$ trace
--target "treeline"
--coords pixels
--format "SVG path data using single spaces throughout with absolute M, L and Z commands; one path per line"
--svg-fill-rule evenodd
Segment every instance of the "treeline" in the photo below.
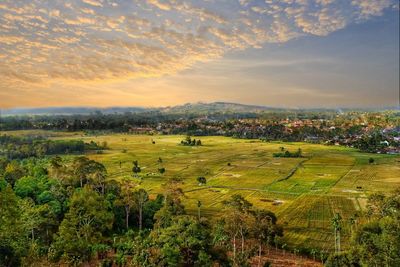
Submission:
M 94 150 L 102 150 L 108 148 L 106 143 L 100 145 L 92 141 L 90 143 L 86 143 L 80 140 L 51 140 L 45 139 L 41 137 L 23 137 L 7 135 L 0 135 L 0 156 L 4 156 L 9 159 L 22 159 L 32 157 L 41 157 L 45 155 L 84 153 L 85 151 Z
M 151 112 L 146 112 L 136 113 L 128 112 L 121 114 L 103 114 L 99 112 L 87 115 L 60 115 L 10 116 L 1 117 L 0 124 L 0 130 L 6 131 L 9 130 L 22 130 L 33 129 L 52 130 L 75 131 L 97 131 L 110 130 L 114 132 L 127 132 L 132 127 L 157 127 L 159 123 L 174 124 L 185 124 L 190 121 L 196 121 L 200 116 L 192 113 L 188 114 L 173 114 L 163 113 L 156 111 Z M 217 113 L 209 116 L 210 120 L 221 121 L 236 119 L 257 118 L 256 114 L 229 114 Z
M 285 150 L 282 146 L 281 148 L 281 152 L 273 153 L 273 157 L 277 157 L 292 158 L 297 158 L 302 157 L 302 151 L 300 147 L 296 152 L 290 152 L 289 150 Z
M 181 140 L 181 145 L 188 146 L 201 146 L 202 144 L 201 140 L 199 139 L 195 140 L 197 139 L 192 139 L 190 138 L 192 137 L 188 136 L 184 139 L 186 140 Z
M 103 266 L 213 266 L 250 266 L 251 259 L 264 253 L 266 247 L 280 244 L 282 230 L 277 224 L 277 217 L 270 211 L 256 209 L 240 195 L 235 195 L 229 200 L 225 202 L 223 216 L 211 222 L 202 216 L 202 204 L 198 202 L 196 216 L 188 215 L 181 201 L 184 196 L 182 189 L 182 180 L 172 178 L 162 185 L 162 194 L 150 196 L 148 192 L 140 187 L 140 180 L 133 177 L 115 181 L 107 178 L 107 171 L 102 164 L 84 157 L 78 157 L 67 162 L 56 156 L 49 160 L 32 158 L 21 161 L 0 160 L 0 266 L 46 266 L 50 263 L 65 264 L 71 266 L 78 266 L 88 263 Z M 258 257 L 260 264 L 264 264 L 262 257 Z

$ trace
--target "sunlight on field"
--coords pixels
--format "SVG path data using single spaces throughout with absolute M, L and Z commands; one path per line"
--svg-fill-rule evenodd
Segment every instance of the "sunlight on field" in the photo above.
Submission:
M 202 214 L 210 218 L 217 217 L 223 208 L 222 202 L 235 194 L 241 194 L 258 208 L 271 210 L 277 214 L 280 222 L 285 228 L 285 239 L 287 244 L 329 250 L 333 247 L 332 231 L 330 221 L 334 213 L 339 212 L 346 223 L 356 211 L 365 207 L 367 193 L 378 191 L 389 191 L 400 185 L 400 156 L 359 153 L 353 149 L 336 146 L 328 146 L 303 143 L 262 142 L 257 140 L 248 140 L 223 137 L 199 137 L 204 145 L 197 147 L 181 146 L 180 142 L 185 136 L 159 136 L 118 134 L 94 136 L 72 133 L 45 132 L 53 139 L 80 139 L 86 142 L 94 141 L 99 143 L 107 142 L 109 149 L 100 154 L 91 154 L 87 156 L 102 163 L 107 167 L 109 178 L 117 180 L 127 178 L 140 182 L 138 178 L 132 178 L 132 160 L 138 160 L 142 170 L 140 186 L 148 190 L 153 197 L 160 192 L 163 184 L 171 177 L 180 177 L 184 182 L 183 187 L 186 196 L 184 203 L 189 213 L 197 214 L 197 200 L 202 202 Z M 279 151 L 280 146 L 292 151 L 302 148 L 304 158 L 274 158 L 272 154 Z M 196 180 L 197 176 L 205 176 L 208 184 L 200 186 Z M 349 239 L 350 229 L 347 223 L 344 227 L 343 240 Z M 158 173 L 160 156 L 166 171 L 163 175 Z M 19 135 L 41 134 L 41 132 L 21 131 Z M 372 165 L 367 162 L 371 156 L 376 160 Z M 294 174 L 286 178 L 293 169 Z

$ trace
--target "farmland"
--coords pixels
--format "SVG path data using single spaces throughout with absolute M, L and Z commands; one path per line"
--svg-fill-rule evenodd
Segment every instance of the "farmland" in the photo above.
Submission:
M 106 142 L 109 148 L 100 154 L 92 153 L 87 156 L 104 164 L 108 172 L 108 179 L 120 180 L 125 178 L 137 181 L 138 186 L 146 189 L 154 197 L 162 191 L 162 185 L 171 177 L 182 178 L 185 195 L 184 204 L 190 214 L 197 214 L 197 201 L 202 203 L 202 215 L 211 219 L 216 218 L 223 208 L 222 202 L 235 194 L 241 194 L 256 207 L 268 209 L 277 214 L 279 223 L 283 225 L 285 232 L 284 242 L 290 247 L 318 248 L 327 251 L 331 251 L 334 243 L 332 234 L 331 219 L 334 213 L 340 213 L 344 221 L 342 241 L 345 247 L 352 231 L 349 219 L 356 213 L 360 214 L 365 207 L 366 197 L 369 193 L 379 191 L 389 191 L 400 185 L 400 160 L 399 156 L 361 153 L 354 149 L 337 146 L 328 146 L 304 143 L 268 142 L 220 137 L 200 137 L 203 146 L 181 146 L 180 142 L 185 136 L 141 135 L 133 135 L 119 134 L 92 136 L 76 133 L 65 135 L 61 133 L 50 134 L 52 139 L 78 139 L 87 142 L 94 141 L 98 143 Z M 301 148 L 303 152 L 303 158 L 273 158 L 273 154 L 283 147 L 291 152 Z M 139 178 L 132 175 L 132 160 L 138 160 L 141 170 Z M 199 175 L 207 178 L 207 185 L 199 185 L 196 179 Z M 160 175 L 158 158 L 162 158 L 162 165 L 167 171 Z M 368 161 L 370 156 L 376 159 L 372 165 Z M 362 215 L 356 223 L 363 221 Z M 18 134 L 30 134 L 27 132 Z

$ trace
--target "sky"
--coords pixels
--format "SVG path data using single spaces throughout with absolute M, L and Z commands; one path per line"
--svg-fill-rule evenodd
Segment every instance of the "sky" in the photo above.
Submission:
M 399 0 L 166 0 L 1 0 L 0 5 L 0 108 L 67 106 L 136 106 L 153 107 L 177 105 L 190 102 L 206 102 L 223 101 L 279 107 L 303 108 L 316 107 L 394 107 L 399 105 Z

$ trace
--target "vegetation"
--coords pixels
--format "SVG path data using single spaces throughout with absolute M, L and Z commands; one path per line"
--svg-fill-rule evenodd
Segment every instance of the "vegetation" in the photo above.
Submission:
M 200 176 L 198 177 L 197 178 L 197 182 L 201 185 L 205 185 L 206 183 L 207 182 L 205 177 L 204 176 Z
M 143 266 L 210 266 L 217 263 L 223 266 L 261 266 L 273 261 L 273 253 L 282 249 L 297 261 L 301 261 L 300 255 L 307 255 L 311 259 L 323 261 L 329 266 L 366 265 L 373 260 L 375 266 L 398 266 L 398 192 L 392 195 L 389 191 L 399 184 L 395 174 L 398 167 L 398 155 L 374 154 L 374 163 L 370 163 L 370 154 L 339 146 L 324 146 L 316 144 L 267 142 L 219 137 L 203 137 L 204 144 L 200 150 L 187 146 L 176 146 L 182 136 L 141 136 L 117 135 L 86 136 L 58 133 L 54 136 L 43 141 L 54 142 L 68 140 L 86 143 L 107 144 L 108 149 L 102 154 L 82 152 L 86 155 L 47 155 L 16 159 L 5 157 L 0 158 L 0 265 L 13 266 L 32 264 L 46 265 L 48 261 L 73 265 L 86 263 Z M 301 157 L 273 157 L 276 151 L 301 151 Z M 19 132 L 21 140 L 28 133 Z M 160 168 L 169 169 L 161 174 Z
M 16 178 L 14 185 L 4 180 L 0 193 L 1 214 L 0 219 L 1 255 L 0 264 L 6 266 L 26 265 L 32 261 L 46 261 L 57 262 L 75 266 L 96 259 L 103 262 L 130 263 L 142 266 L 211 266 L 214 262 L 228 263 L 228 252 L 232 245 L 236 247 L 236 238 L 227 243 L 219 243 L 224 237 L 241 235 L 239 258 L 233 258 L 232 265 L 237 266 L 248 261 L 253 255 L 251 239 L 260 237 L 254 228 L 265 224 L 265 234 L 270 236 L 259 240 L 259 247 L 263 244 L 270 245 L 275 234 L 276 216 L 270 211 L 251 210 L 251 204 L 239 195 L 234 195 L 231 201 L 226 203 L 228 213 L 239 217 L 224 217 L 221 221 L 224 226 L 222 233 L 216 232 L 205 217 L 187 215 L 181 200 L 184 194 L 181 188 L 182 182 L 178 179 L 170 179 L 163 185 L 163 194 L 150 201 L 147 190 L 141 188 L 135 189 L 140 185 L 131 178 L 118 182 L 104 179 L 107 175 L 105 167 L 100 163 L 85 157 L 77 157 L 69 161 L 56 157 L 39 161 L 33 158 L 21 163 L 13 161 L 14 167 L 19 168 L 26 176 Z M 112 250 L 117 251 L 116 256 L 111 258 L 106 255 Z M 236 225 L 237 219 L 241 220 L 240 225 Z M 258 252 L 261 257 L 262 248 Z
M 31 157 L 42 157 L 45 155 L 50 155 L 78 153 L 83 153 L 86 151 L 95 150 L 99 151 L 100 150 L 107 149 L 107 142 L 100 145 L 92 141 L 88 143 L 78 140 L 58 140 L 54 141 L 45 139 L 38 137 L 22 137 L 7 135 L 0 135 L 0 156 L 4 156 L 10 159 L 21 159 Z
M 189 136 L 187 136 L 186 139 L 181 141 L 181 144 L 185 146 L 201 146 L 202 144 L 201 140 L 200 139 L 196 140 L 197 139 L 191 139 L 191 137 Z
M 96 135 L 103 133 L 155 134 L 182 134 L 194 136 L 227 136 L 248 139 L 260 139 L 264 141 L 278 141 L 295 142 L 304 141 L 312 143 L 325 143 L 333 145 L 341 145 L 358 148 L 363 151 L 374 153 L 400 153 L 400 135 L 398 125 L 400 125 L 399 111 L 354 111 L 348 110 L 344 112 L 333 110 L 299 110 L 295 112 L 288 110 L 278 110 L 258 109 L 246 112 L 246 107 L 225 110 L 223 104 L 221 109 L 201 110 L 184 108 L 146 111 L 135 113 L 128 112 L 124 113 L 104 114 L 98 111 L 91 114 L 81 115 L 37 116 L 5 116 L 0 122 L 0 130 L 23 130 L 27 129 L 54 130 L 59 130 L 71 132 L 82 131 L 89 135 Z M 201 142 L 184 139 L 182 145 L 201 145 Z M 151 144 L 156 144 L 155 140 L 151 140 Z
M 340 249 L 329 257 L 326 266 L 399 266 L 400 260 L 400 187 L 391 194 L 387 196 L 377 193 L 370 195 L 368 200 L 367 211 L 366 211 L 369 221 L 363 224 L 359 225 L 353 235 L 352 246 L 346 251 L 341 253 Z M 337 216 L 333 219 L 337 222 L 339 218 Z
M 288 150 L 284 151 L 285 152 L 274 153 L 273 156 L 276 157 L 294 158 L 296 158 L 302 157 L 302 151 L 300 147 L 296 152 L 293 153 Z

